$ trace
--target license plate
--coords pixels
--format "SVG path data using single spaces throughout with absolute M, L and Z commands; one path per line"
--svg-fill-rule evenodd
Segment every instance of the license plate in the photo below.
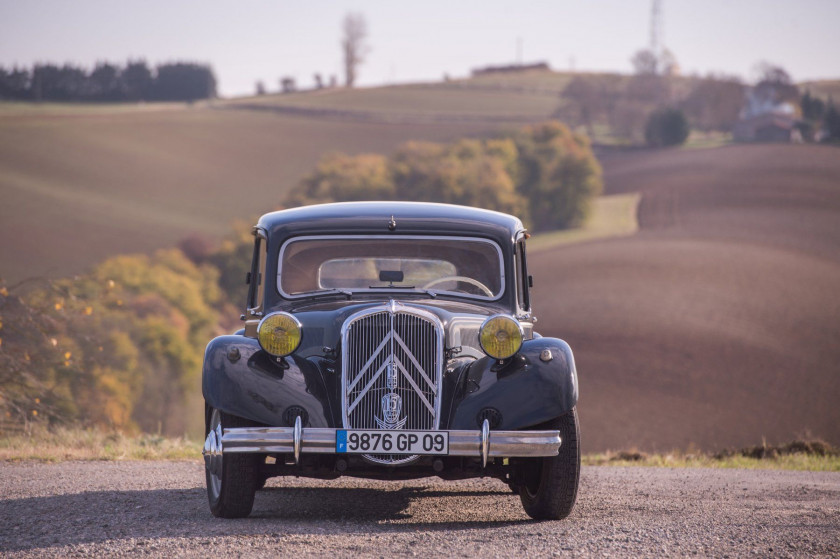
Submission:
M 336 430 L 336 453 L 342 453 L 428 455 L 448 455 L 449 432 L 444 431 L 411 431 L 389 430 Z

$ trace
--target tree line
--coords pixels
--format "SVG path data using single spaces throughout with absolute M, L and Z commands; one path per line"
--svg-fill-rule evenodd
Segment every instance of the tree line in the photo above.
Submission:
M 771 107 L 786 103 L 794 108 L 798 129 L 804 141 L 836 141 L 839 137 L 837 110 L 831 100 L 825 101 L 800 91 L 787 71 L 776 65 L 764 63 L 758 65 L 758 79 L 750 86 L 737 77 L 711 74 L 705 77 L 680 77 L 672 74 L 677 62 L 671 53 L 661 59 L 646 51 L 641 51 L 632 59 L 636 72 L 632 76 L 582 74 L 575 76 L 561 94 L 563 102 L 556 115 L 572 125 L 584 127 L 592 138 L 599 131 L 608 131 L 614 138 L 634 143 L 646 142 L 651 145 L 677 145 L 688 137 L 689 128 L 702 132 L 730 133 L 740 118 L 755 104 Z
M 487 139 L 462 139 L 451 143 L 409 142 L 399 146 L 392 155 L 366 154 L 353 156 L 337 153 L 326 155 L 316 167 L 283 202 L 286 207 L 336 201 L 393 200 L 438 202 L 480 207 L 517 215 L 532 229 L 537 231 L 567 228 L 580 224 L 586 217 L 590 201 L 602 191 L 601 169 L 585 135 L 573 132 L 561 122 L 549 122 L 525 127 L 510 133 Z
M 565 102 L 557 114 L 574 125 L 585 127 L 589 134 L 594 135 L 597 127 L 602 127 L 615 137 L 635 142 L 642 141 L 648 118 L 653 112 L 668 109 L 678 110 L 684 114 L 692 128 L 705 132 L 730 132 L 735 123 L 744 104 L 746 86 L 738 78 L 712 75 L 702 78 L 684 78 L 648 73 L 639 73 L 631 76 L 609 75 L 579 75 L 570 82 L 561 95 Z
M 0 99 L 27 101 L 88 102 L 189 101 L 216 97 L 216 79 L 211 66 L 189 62 L 176 62 L 161 64 L 151 69 L 144 60 L 127 62 L 125 66 L 100 61 L 90 72 L 83 67 L 70 64 L 61 66 L 54 64 L 36 64 L 29 68 L 14 67 L 10 69 L 0 66 Z

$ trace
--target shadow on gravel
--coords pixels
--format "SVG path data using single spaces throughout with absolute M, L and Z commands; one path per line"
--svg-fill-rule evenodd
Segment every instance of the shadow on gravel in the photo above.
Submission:
M 257 493 L 254 509 L 250 518 L 237 520 L 216 519 L 209 513 L 204 488 L 137 491 L 104 491 L 0 501 L 0 552 L 20 551 L 78 544 L 130 539 L 187 538 L 246 535 L 282 537 L 291 534 L 355 533 L 360 531 L 384 533 L 422 530 L 448 530 L 492 528 L 528 522 L 523 519 L 499 520 L 483 499 L 496 498 L 505 492 L 485 491 L 428 491 L 423 487 L 402 487 L 398 489 L 270 487 Z M 428 513 L 415 516 L 409 512 L 409 508 Z M 467 500 L 474 505 L 468 509 L 460 505 Z
M 482 507 L 472 514 L 456 504 L 468 499 L 495 498 L 510 493 L 505 491 L 437 491 L 422 487 L 404 487 L 394 490 L 385 490 L 365 488 L 301 488 L 277 487 L 258 492 L 252 518 L 269 518 L 289 520 L 316 520 L 338 522 L 370 522 L 387 524 L 395 528 L 400 525 L 412 530 L 421 525 L 424 529 L 435 529 L 435 525 L 448 529 L 487 527 L 520 523 L 522 520 L 485 520 L 492 512 Z M 440 520 L 453 513 L 457 515 L 457 520 L 441 522 L 429 522 L 410 513 L 412 503 L 422 509 L 425 505 L 442 509 L 435 520 Z M 512 499 L 519 499 L 511 494 Z

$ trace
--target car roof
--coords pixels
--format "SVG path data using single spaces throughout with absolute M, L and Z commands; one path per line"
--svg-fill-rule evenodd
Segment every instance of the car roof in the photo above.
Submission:
M 524 228 L 522 222 L 517 218 L 508 214 L 465 206 L 418 202 L 341 202 L 300 207 L 266 214 L 261 217 L 256 227 L 265 231 L 273 243 L 289 237 L 310 234 L 395 234 L 424 234 L 487 237 L 495 240 L 503 246 L 513 241 Z

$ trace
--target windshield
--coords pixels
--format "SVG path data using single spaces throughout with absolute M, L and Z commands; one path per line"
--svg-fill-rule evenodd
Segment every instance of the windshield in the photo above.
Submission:
M 490 240 L 456 237 L 387 236 L 344 236 L 340 237 L 302 237 L 289 240 L 281 247 L 277 283 L 280 293 L 289 298 L 321 291 L 425 291 L 493 300 L 502 294 L 504 283 L 501 250 Z

